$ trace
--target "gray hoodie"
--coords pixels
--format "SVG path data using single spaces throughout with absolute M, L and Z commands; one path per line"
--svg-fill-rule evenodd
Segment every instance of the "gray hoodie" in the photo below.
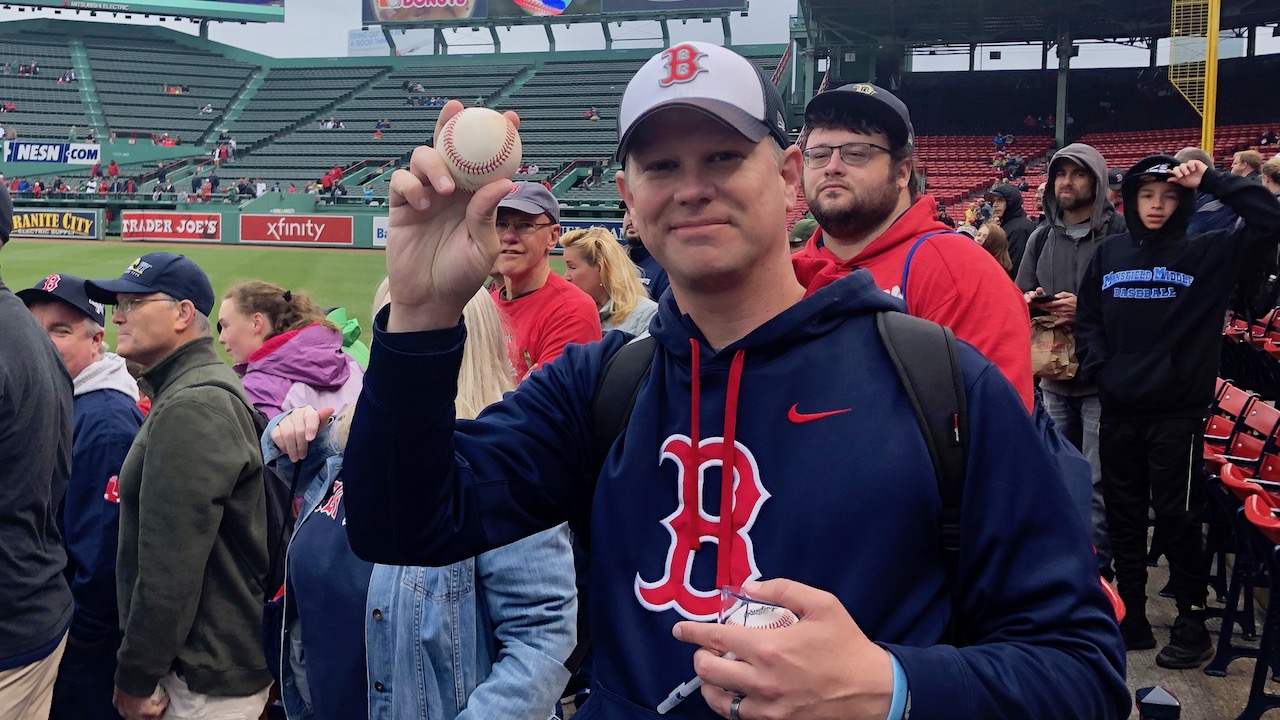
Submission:
M 1041 204 L 1048 220 L 1031 234 L 1015 282 L 1024 293 L 1042 287 L 1049 296 L 1065 291 L 1075 294 L 1097 247 L 1105 237 L 1126 231 L 1124 219 L 1107 199 L 1107 170 L 1105 160 L 1097 150 L 1087 144 L 1075 143 L 1062 148 L 1053 156 L 1048 169 L 1048 181 Z M 1093 210 L 1089 222 L 1089 233 L 1078 240 L 1070 236 L 1053 188 L 1053 177 L 1063 160 L 1075 161 L 1094 175 L 1095 191 Z M 1063 381 L 1041 378 L 1041 389 L 1067 396 L 1082 396 L 1096 393 L 1096 388 L 1078 379 Z

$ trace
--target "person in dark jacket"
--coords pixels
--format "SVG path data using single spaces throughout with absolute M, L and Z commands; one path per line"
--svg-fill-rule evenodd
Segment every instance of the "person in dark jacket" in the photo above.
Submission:
M 639 269 L 641 274 L 641 282 L 645 287 L 651 300 L 657 302 L 669 286 L 668 276 L 665 270 L 658 260 L 651 255 L 645 246 L 638 229 L 632 219 L 630 210 L 622 203 L 624 209 L 623 232 L 628 256 Z
M 456 382 L 465 333 L 459 310 L 488 277 L 500 248 L 494 213 L 513 185 L 503 178 L 461 197 L 442 176 L 444 161 L 430 146 L 416 149 L 412 169 L 392 176 L 387 256 L 392 304 L 376 315 L 370 365 L 344 457 L 347 538 L 358 557 L 403 564 L 447 563 L 567 521 L 591 542 L 592 691 L 580 718 L 645 719 L 696 672 L 705 684 L 667 716 L 679 720 L 779 717 L 902 718 L 910 697 L 912 717 L 956 720 L 1002 717 L 1119 719 L 1130 714 L 1119 634 L 1100 585 L 1083 524 L 1065 512 L 1067 491 L 1020 398 L 997 368 L 966 343 L 957 347 L 971 422 L 955 603 L 938 546 L 938 484 L 919 425 L 875 328 L 881 313 L 903 313 L 905 306 L 859 269 L 810 292 L 783 240 L 802 180 L 802 152 L 787 135 L 778 89 L 745 58 L 712 43 L 688 41 L 656 54 L 630 80 L 619 111 L 618 188 L 672 283 L 651 326 L 650 374 L 634 386 L 634 412 L 611 444 L 598 445 L 592 405 L 604 366 L 631 338 L 619 331 L 588 345 L 574 345 L 472 421 L 455 419 Z M 769 632 L 717 624 L 722 587 L 734 586 L 795 611 L 801 622 Z M 831 451 L 849 447 L 850 437 L 861 438 L 856 462 L 831 462 Z M 952 623 L 964 633 L 965 647 L 948 645 L 946 627 Z M 463 108 L 455 100 L 440 112 L 445 123 Z M 920 320 L 894 316 L 929 332 L 941 332 Z
M 1280 206 L 1264 187 L 1245 178 L 1219 173 L 1198 160 L 1180 164 L 1175 157 L 1160 155 L 1145 158 L 1126 172 L 1123 189 L 1129 232 L 1108 238 L 1096 251 L 1081 284 L 1077 325 L 1077 349 L 1082 375 L 1097 384 L 1102 411 L 1101 456 L 1108 525 L 1119 590 L 1128 611 L 1121 628 L 1128 649 L 1153 648 L 1156 642 L 1145 612 L 1148 504 L 1153 505 L 1170 567 L 1169 585 L 1178 611 L 1169 642 L 1155 659 L 1163 668 L 1196 668 L 1213 653 L 1204 621 L 1208 574 L 1203 558 L 1202 420 L 1212 399 L 1223 316 L 1230 293 L 1242 270 L 1280 242 Z M 1197 190 L 1221 201 L 1244 220 L 1242 227 L 1201 234 L 1188 234 Z
M 74 382 L 74 414 L 72 471 L 60 517 L 68 558 L 66 572 L 75 604 L 67 648 L 59 667 L 50 717 L 54 720 L 118 720 L 112 702 L 116 657 L 120 642 L 115 580 L 119 517 L 118 474 L 144 418 L 137 405 L 139 390 L 122 357 L 107 351 L 104 342 L 104 307 L 86 297 L 83 279 L 69 274 L 50 274 L 33 287 L 17 293 L 49 335 Z
M 56 516 L 57 507 L 66 490 L 70 471 L 72 440 L 72 381 L 48 336 L 17 297 L 0 280 L 0 579 L 0 717 L 10 720 L 45 720 L 48 716 L 57 669 L 65 648 L 67 631 L 73 616 L 73 599 L 63 572 L 67 561 Z M 13 225 L 12 205 L 6 188 L 0 185 L 0 250 L 9 240 Z
M 1011 275 L 1016 278 L 1029 236 L 1035 227 L 1023 208 L 1023 196 L 1016 186 L 1006 184 L 995 187 L 986 196 L 992 205 L 993 217 L 998 219 L 1007 239 L 1008 251 L 1012 266 Z
M 1195 209 L 1186 232 L 1194 235 L 1214 231 L 1234 228 L 1240 217 L 1221 200 L 1206 192 L 1197 192 L 1195 199 Z M 1194 160 L 1204 163 L 1208 168 L 1214 168 L 1214 159 L 1209 153 L 1199 147 L 1187 147 L 1178 151 L 1174 156 L 1180 164 Z
M 1031 235 L 1015 281 L 1029 303 L 1045 295 L 1054 299 L 1037 307 L 1055 316 L 1057 327 L 1074 328 L 1079 284 L 1095 251 L 1105 237 L 1125 231 L 1124 219 L 1107 199 L 1107 175 L 1105 159 L 1095 148 L 1086 144 L 1073 143 L 1056 152 L 1049 165 L 1049 184 L 1040 186 L 1042 222 Z M 1096 388 L 1078 373 L 1073 379 L 1040 377 L 1039 384 L 1044 407 L 1062 433 L 1084 454 L 1091 467 L 1092 499 L 1089 523 L 1101 574 L 1109 579 L 1113 577 L 1098 447 L 1100 409 Z

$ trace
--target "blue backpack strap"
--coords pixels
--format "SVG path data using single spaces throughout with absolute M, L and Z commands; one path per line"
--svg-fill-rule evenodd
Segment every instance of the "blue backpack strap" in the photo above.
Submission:
M 922 244 L 932 237 L 942 234 L 961 234 L 950 230 L 944 230 L 927 233 L 918 238 L 912 246 L 904 263 L 901 280 L 899 286 L 902 299 L 906 301 L 907 284 L 911 263 L 915 254 Z

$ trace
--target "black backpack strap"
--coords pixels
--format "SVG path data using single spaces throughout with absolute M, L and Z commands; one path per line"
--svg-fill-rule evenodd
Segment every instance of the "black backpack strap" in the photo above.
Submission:
M 954 620 L 957 609 L 961 508 L 966 469 L 969 434 L 966 393 L 954 335 L 948 328 L 901 313 L 883 311 L 877 315 L 877 328 L 887 353 L 903 386 L 921 429 L 936 476 L 941 500 L 939 522 L 945 571 L 952 599 L 953 621 L 947 632 L 950 644 L 959 645 L 959 636 Z
M 647 335 L 635 339 L 622 347 L 609 359 L 599 380 L 593 400 L 593 444 L 597 463 L 602 463 L 613 443 L 625 429 L 635 404 L 639 388 L 650 373 L 657 343 L 653 337 Z

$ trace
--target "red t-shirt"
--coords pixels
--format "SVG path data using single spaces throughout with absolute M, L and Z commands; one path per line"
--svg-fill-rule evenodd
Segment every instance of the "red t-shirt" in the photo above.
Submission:
M 930 196 L 923 196 L 882 235 L 849 260 L 841 262 L 829 249 L 819 244 L 822 234 L 820 227 L 798 254 L 797 273 L 810 294 L 857 269 L 868 269 L 879 287 L 898 298 L 905 297 L 909 314 L 949 327 L 957 337 L 971 344 L 1000 369 L 1018 393 L 1030 412 L 1034 404 L 1029 311 L 1021 293 L 1000 265 L 979 244 L 937 221 L 936 203 Z M 918 238 L 928 232 L 944 231 L 921 244 L 911 261 L 905 294 L 901 287 L 905 259 Z
M 496 304 L 507 320 L 508 330 L 508 353 L 517 378 L 521 380 L 531 371 L 557 358 L 569 343 L 583 344 L 600 340 L 602 335 L 598 312 L 594 300 L 584 292 L 553 272 L 542 288 L 512 300 L 502 299 L 502 285 L 492 292 Z

